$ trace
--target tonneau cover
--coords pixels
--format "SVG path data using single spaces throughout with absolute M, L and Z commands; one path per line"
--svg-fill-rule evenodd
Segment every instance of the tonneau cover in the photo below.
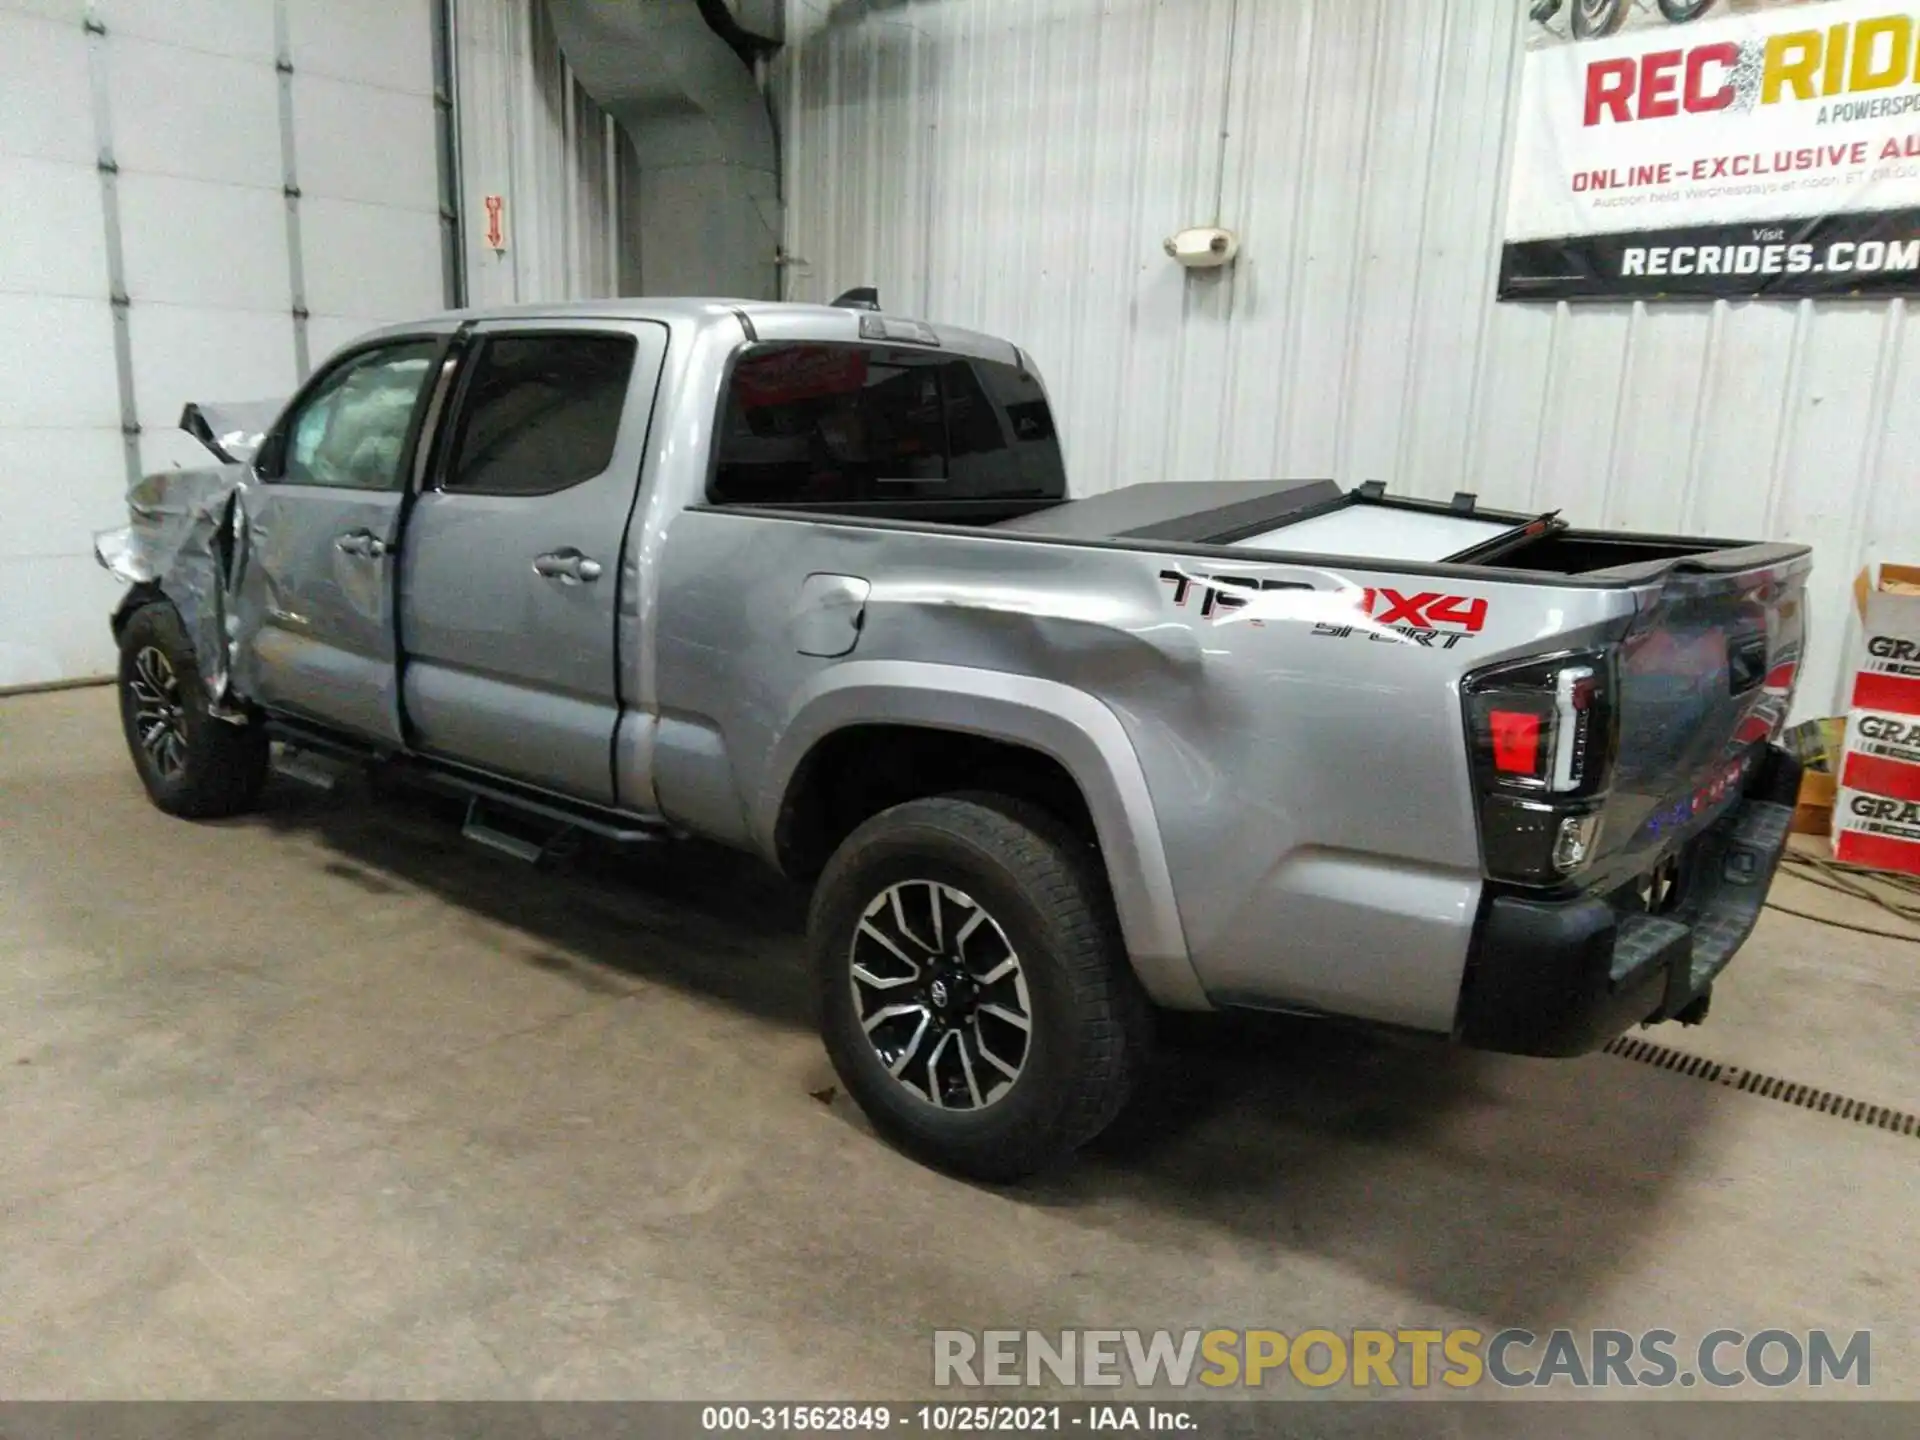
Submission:
M 1062 503 L 1000 524 L 993 528 L 1074 539 L 1136 539 L 1188 543 L 1215 543 L 1222 536 L 1245 528 L 1249 523 L 1284 524 L 1287 517 L 1340 501 L 1343 492 L 1333 480 L 1169 482 L 1136 485 Z

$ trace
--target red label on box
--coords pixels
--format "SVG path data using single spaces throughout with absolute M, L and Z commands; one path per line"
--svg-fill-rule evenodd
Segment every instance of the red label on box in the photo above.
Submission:
M 1920 875 L 1920 842 L 1852 830 L 1837 830 L 1834 835 L 1834 856 L 1840 863 Z
M 1906 800 L 1920 800 L 1920 766 L 1855 751 L 1846 753 L 1839 782 L 1845 788 Z
M 1887 711 L 1905 714 L 1920 714 L 1920 678 L 1911 678 L 1866 670 L 1856 672 L 1851 703 L 1853 708 Z

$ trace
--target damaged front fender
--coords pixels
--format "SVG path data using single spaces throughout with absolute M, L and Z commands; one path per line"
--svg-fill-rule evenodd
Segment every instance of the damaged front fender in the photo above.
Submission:
M 117 636 L 129 613 L 158 593 L 176 608 L 191 641 L 211 709 L 223 718 L 241 718 L 230 694 L 234 638 L 238 632 L 234 603 L 248 554 L 247 495 L 251 484 L 248 464 L 239 462 L 254 453 L 277 405 L 262 404 L 237 406 L 188 405 L 181 423 L 219 457 L 233 462 L 207 467 L 161 471 L 146 475 L 128 491 L 129 525 L 95 534 L 94 549 L 99 564 L 132 587 L 115 611 L 111 624 Z

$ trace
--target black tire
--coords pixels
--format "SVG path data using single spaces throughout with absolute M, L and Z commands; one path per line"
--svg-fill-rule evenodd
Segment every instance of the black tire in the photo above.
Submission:
M 1699 18 L 1714 5 L 1715 0 L 1658 0 L 1659 8 L 1666 19 L 1673 24 L 1688 23 Z
M 820 996 L 822 1037 L 839 1078 L 885 1139 L 939 1169 L 998 1183 L 1021 1179 L 1066 1158 L 1106 1127 L 1126 1103 L 1151 1051 L 1151 1008 L 1125 956 L 1099 855 L 1042 810 L 997 796 L 961 795 L 915 800 L 884 811 L 863 824 L 834 853 L 813 896 L 807 940 Z M 875 981 L 875 964 L 888 966 L 886 1001 L 920 1006 L 926 1025 L 909 1036 L 917 1050 L 891 1038 L 922 1025 L 913 1014 L 882 1022 L 875 1035 L 906 1055 L 897 1079 L 867 1028 L 881 1003 L 853 975 L 857 963 Z M 943 975 L 975 1004 L 935 1004 L 933 981 Z M 882 950 L 862 924 L 870 913 L 902 948 Z M 913 927 L 895 925 L 890 893 L 916 912 Z M 1002 1017 L 1024 1005 L 1029 1025 L 1023 1031 Z M 918 950 L 899 936 L 918 936 Z M 917 980 L 895 978 L 917 968 Z
M 1626 21 L 1632 0 L 1571 0 L 1570 29 L 1576 40 L 1586 40 L 1607 37 L 1617 32 Z
M 172 815 L 200 819 L 230 816 L 253 808 L 266 781 L 270 758 L 270 740 L 259 724 L 237 725 L 212 716 L 193 650 L 179 615 L 169 603 L 145 605 L 129 618 L 121 633 L 118 686 L 123 728 L 134 764 L 154 805 Z

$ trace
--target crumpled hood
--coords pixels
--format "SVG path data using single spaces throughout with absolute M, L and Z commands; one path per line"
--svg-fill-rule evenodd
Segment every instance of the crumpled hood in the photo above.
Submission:
M 249 463 L 253 458 L 285 402 L 275 400 L 231 403 L 191 402 L 184 408 L 180 426 L 199 440 L 223 463 Z
M 163 582 L 184 550 L 191 550 L 204 532 L 223 524 L 227 504 L 248 473 L 243 464 L 202 467 L 148 473 L 127 492 L 130 525 L 95 534 L 95 555 L 104 567 L 132 585 Z

